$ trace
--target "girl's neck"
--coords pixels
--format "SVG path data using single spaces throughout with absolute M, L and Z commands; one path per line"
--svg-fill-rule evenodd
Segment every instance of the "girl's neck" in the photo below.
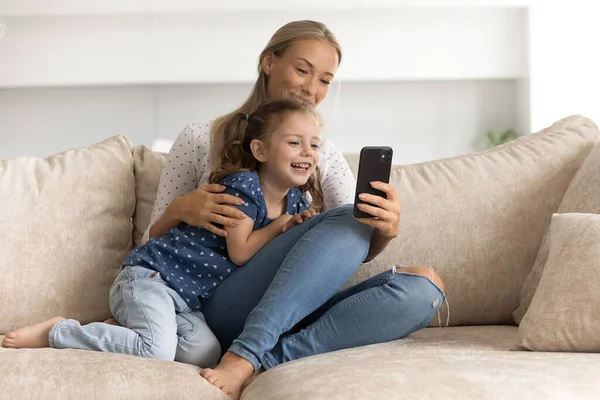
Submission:
M 285 213 L 287 206 L 287 195 L 289 191 L 289 188 L 278 185 L 276 181 L 270 177 L 267 171 L 261 171 L 260 168 L 257 172 L 259 177 L 263 195 L 267 206 L 268 217 L 272 219 L 276 218 Z

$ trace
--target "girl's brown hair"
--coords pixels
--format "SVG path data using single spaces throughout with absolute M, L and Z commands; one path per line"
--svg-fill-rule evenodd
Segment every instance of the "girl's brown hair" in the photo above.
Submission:
M 285 117 L 291 113 L 298 112 L 313 115 L 320 126 L 322 120 L 318 112 L 310 103 L 294 98 L 280 99 L 264 102 L 251 114 L 236 113 L 230 118 L 243 131 L 243 136 L 228 143 L 220 157 L 221 161 L 219 166 L 212 171 L 209 177 L 209 183 L 217 183 L 230 174 L 258 169 L 260 163 L 253 156 L 250 144 L 253 140 L 268 142 L 270 136 Z M 319 176 L 320 171 L 317 167 L 306 183 L 299 188 L 302 193 L 309 192 L 312 198 L 311 206 L 315 211 L 320 212 L 323 204 L 323 194 Z
M 216 119 L 211 126 L 211 141 L 212 167 L 217 168 L 220 164 L 226 147 L 233 142 L 242 140 L 244 133 L 242 121 L 239 116 L 251 113 L 261 104 L 267 100 L 267 77 L 261 66 L 262 59 L 269 55 L 282 56 L 291 45 L 300 40 L 307 39 L 315 39 L 327 41 L 336 49 L 339 64 L 342 58 L 341 47 L 332 32 L 323 23 L 307 20 L 289 22 L 277 30 L 261 53 L 258 60 L 258 77 L 250 95 L 244 103 L 237 110 Z

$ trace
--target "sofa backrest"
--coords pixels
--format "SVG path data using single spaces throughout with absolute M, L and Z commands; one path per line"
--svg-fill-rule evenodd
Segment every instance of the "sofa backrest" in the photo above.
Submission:
M 587 155 L 600 138 L 600 132 L 593 122 L 579 115 L 560 120 L 546 129 L 489 150 L 467 155 L 412 165 L 394 165 L 390 181 L 402 198 L 401 233 L 375 261 L 362 265 L 345 287 L 358 283 L 396 264 L 433 266 L 445 282 L 450 310 L 450 325 L 513 324 L 512 312 L 518 306 L 520 289 L 535 260 L 543 235 L 570 182 Z M 146 149 L 144 159 L 151 168 L 146 165 L 138 167 L 145 170 L 143 186 L 154 191 L 158 185 L 162 155 L 154 154 Z M 138 207 L 137 213 L 141 221 L 149 221 L 151 209 L 146 203 L 143 210 Z M 358 168 L 358 155 L 348 154 L 346 158 L 355 176 Z M 135 227 L 138 236 L 148 227 L 144 225 Z M 150 199 L 154 193 L 145 193 L 143 198 Z M 440 315 L 444 321 L 448 315 Z M 138 180 L 138 189 L 143 184 Z
M 484 152 L 421 164 L 393 167 L 392 182 L 402 199 L 401 233 L 377 259 L 360 267 L 347 285 L 357 283 L 397 263 L 434 266 L 444 281 L 451 310 L 451 325 L 512 323 L 511 314 L 518 304 L 519 290 L 535 259 L 543 234 L 575 173 L 599 137 L 599 131 L 592 122 L 582 117 L 570 117 L 556 123 L 547 129 Z M 148 225 L 164 157 L 143 147 L 133 148 L 125 136 L 117 136 L 85 148 L 69 150 L 48 158 L 22 158 L 0 161 L 0 241 L 2 248 L 0 254 L 0 334 L 23 325 L 35 323 L 56 315 L 78 319 L 84 322 L 98 321 L 108 317 L 108 290 L 125 256 L 140 239 Z M 347 156 L 356 172 L 355 157 Z
M 552 215 L 557 209 L 574 175 L 600 137 L 600 132 L 593 122 L 583 117 L 575 116 L 558 121 L 548 128 L 486 151 L 468 155 L 418 164 L 394 167 L 391 181 L 402 198 L 401 235 L 373 262 L 361 266 L 347 285 L 355 284 L 396 264 L 433 266 L 445 283 L 450 311 L 450 325 L 514 324 L 512 313 L 519 303 L 519 294 L 525 278 L 533 266 L 543 237 Z M 441 320 L 446 321 L 448 309 L 444 308 Z M 431 325 L 439 325 L 436 317 Z
M 134 224 L 133 235 L 133 246 L 138 248 L 142 243 L 145 232 L 149 225 L 161 174 L 166 154 L 153 151 L 144 146 L 139 146 L 133 149 L 134 167 L 134 171 L 136 183 L 135 187 L 136 197 L 136 208 L 133 219 Z

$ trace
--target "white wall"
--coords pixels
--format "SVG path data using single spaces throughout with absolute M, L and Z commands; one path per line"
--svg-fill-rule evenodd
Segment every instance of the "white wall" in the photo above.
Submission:
M 68 148 L 83 146 L 102 140 L 114 135 L 125 133 L 136 143 L 143 143 L 155 135 L 154 114 L 155 110 L 153 89 L 144 87 L 130 87 L 125 90 L 102 87 L 92 88 L 16 89 L 0 89 L 0 159 L 18 156 L 46 156 Z
M 151 145 L 156 138 L 173 139 L 186 123 L 213 118 L 236 107 L 250 91 L 250 84 L 212 84 L 208 85 L 177 85 L 126 87 L 14 89 L 0 89 L 0 159 L 26 155 L 45 156 L 70 147 L 84 146 L 117 134 L 127 134 L 134 144 Z M 446 81 L 442 82 L 387 82 L 373 83 L 343 82 L 336 100 L 336 84 L 321 107 L 326 123 L 326 132 L 344 152 L 358 152 L 363 145 L 389 144 L 395 148 L 395 162 L 410 163 L 467 153 L 476 150 L 477 137 L 488 129 L 513 129 L 519 119 L 514 100 L 517 93 L 517 83 L 513 81 Z
M 600 125 L 600 26 L 598 19 L 600 4 L 591 1 L 586 4 L 580 4 L 574 8 L 572 4 L 535 6 L 530 9 L 530 73 L 531 81 L 529 102 L 531 111 L 531 130 L 538 130 L 552 123 L 558 119 L 573 114 L 581 114 L 593 119 L 596 123 Z
M 255 80 L 257 57 L 275 30 L 290 20 L 308 18 L 326 22 L 343 46 L 343 60 L 337 75 L 338 79 L 366 81 L 469 79 L 511 79 L 521 77 L 525 72 L 522 34 L 525 23 L 523 10 L 516 8 L 407 8 L 403 9 L 283 10 L 222 10 L 152 15 L 65 16 L 47 17 L 39 16 L 6 18 L 6 34 L 0 42 L 0 87 L 194 83 L 249 82 Z
M 426 1 L 427 7 L 415 7 L 418 2 L 403 1 L 403 7 L 391 1 L 342 3 L 336 0 L 311 1 L 307 3 L 260 0 L 256 2 L 226 1 L 217 3 L 186 0 L 131 0 L 98 2 L 67 0 L 47 2 L 6 0 L 0 4 L 0 15 L 6 15 L 7 31 L 0 44 L 0 158 L 24 155 L 46 156 L 68 147 L 86 145 L 123 132 L 136 144 L 150 145 L 157 138 L 173 138 L 187 122 L 210 119 L 237 106 L 245 98 L 256 75 L 256 57 L 277 27 L 293 19 L 308 18 L 325 21 L 341 41 L 345 55 L 331 94 L 321 107 L 327 123 L 327 132 L 345 152 L 358 152 L 363 145 L 386 144 L 396 148 L 396 162 L 411 163 L 476 151 L 475 142 L 487 129 L 518 129 L 529 125 L 525 92 L 527 16 L 526 9 L 502 7 L 451 7 L 458 2 Z M 479 5 L 499 5 L 481 0 Z M 336 98 L 339 81 L 342 89 Z
M 275 10 L 280 9 L 298 11 L 309 9 L 359 9 L 421 7 L 492 7 L 528 6 L 541 0 L 368 0 L 305 0 L 301 1 L 293 0 L 254 0 L 250 2 L 246 0 L 223 0 L 219 1 L 199 0 L 107 0 L 101 1 L 87 0 L 4 0 L 0 4 L 0 15 L 12 16 L 51 15 L 100 15 L 186 12 L 216 10 Z M 547 0 L 544 2 L 554 2 L 563 0 Z M 572 0 L 573 3 L 586 0 Z

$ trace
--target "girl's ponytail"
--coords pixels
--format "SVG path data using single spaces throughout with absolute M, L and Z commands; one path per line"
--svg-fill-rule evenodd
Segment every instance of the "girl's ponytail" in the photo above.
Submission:
M 209 183 L 218 183 L 227 176 L 232 173 L 252 170 L 257 168 L 257 162 L 253 156 L 244 134 L 241 139 L 237 139 L 230 142 L 225 146 L 221 155 L 221 161 L 219 166 L 211 172 L 209 179 Z M 248 114 L 236 113 L 230 117 L 230 123 L 235 131 L 244 132 L 248 126 Z

